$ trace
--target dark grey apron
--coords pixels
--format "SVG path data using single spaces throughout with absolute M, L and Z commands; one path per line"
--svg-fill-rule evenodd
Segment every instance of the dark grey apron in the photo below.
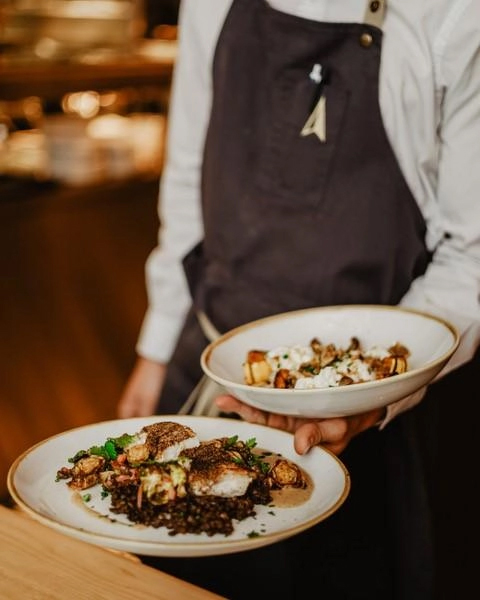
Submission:
M 425 222 L 402 174 L 387 137 L 380 112 L 378 82 L 381 57 L 383 2 L 368 2 L 365 24 L 316 22 L 277 11 L 262 0 L 234 0 L 219 38 L 213 65 L 213 104 L 206 140 L 203 166 L 202 195 L 205 238 L 184 260 L 195 310 L 190 311 L 171 362 L 159 409 L 162 413 L 177 412 L 201 376 L 199 356 L 207 341 L 194 314 L 202 310 L 220 332 L 272 313 L 321 305 L 370 303 L 397 304 L 415 278 L 424 272 L 430 258 L 424 243 Z M 352 494 L 339 512 L 307 532 L 267 549 L 224 558 L 225 582 L 204 567 L 205 577 L 182 571 L 178 574 L 231 598 L 262 597 L 254 591 L 229 591 L 232 564 L 247 564 L 264 578 L 270 569 L 269 597 L 295 598 L 315 588 L 323 598 L 429 600 L 432 573 L 428 515 L 421 462 L 411 415 L 405 415 L 380 432 L 374 429 L 355 438 L 342 457 L 352 477 Z M 300 134 L 321 99 L 322 105 L 319 134 Z M 274 593 L 271 579 L 274 573 L 281 581 Z

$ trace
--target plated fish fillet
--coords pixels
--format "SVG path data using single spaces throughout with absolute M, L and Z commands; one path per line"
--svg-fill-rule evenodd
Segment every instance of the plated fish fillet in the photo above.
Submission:
M 188 479 L 189 490 L 196 496 L 211 495 L 223 497 L 230 497 L 241 496 L 245 494 L 250 484 L 257 476 L 256 471 L 242 462 L 240 457 L 232 451 L 225 448 L 224 441 L 218 439 L 204 442 L 195 448 L 184 453 L 191 461 Z
M 167 462 L 177 460 L 183 450 L 197 446 L 200 442 L 198 437 L 192 429 L 178 423 L 167 421 L 163 421 L 144 427 L 131 443 L 124 448 L 128 461 L 132 463 L 141 462 L 152 459 L 158 462 Z

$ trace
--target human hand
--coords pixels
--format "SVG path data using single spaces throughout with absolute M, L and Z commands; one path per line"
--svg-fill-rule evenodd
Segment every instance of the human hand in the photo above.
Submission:
M 139 357 L 128 379 L 124 390 L 117 407 L 117 418 L 145 417 L 154 414 L 156 405 L 162 388 L 164 383 L 166 372 L 166 365 L 152 361 L 143 357 Z
M 345 449 L 353 437 L 378 423 L 385 415 L 385 408 L 381 408 L 360 414 L 346 417 L 337 417 L 325 419 L 302 418 L 265 412 L 244 403 L 230 395 L 220 395 L 215 400 L 217 407 L 224 412 L 237 414 L 244 420 L 252 423 L 259 424 L 287 431 L 294 434 L 294 447 L 296 452 L 301 455 L 305 454 L 314 446 L 319 444 L 338 455 Z

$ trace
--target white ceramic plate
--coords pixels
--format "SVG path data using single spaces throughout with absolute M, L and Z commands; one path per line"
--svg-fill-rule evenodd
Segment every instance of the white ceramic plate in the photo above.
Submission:
M 264 546 L 294 535 L 325 519 L 341 507 L 350 490 L 350 477 L 343 463 L 334 455 L 319 447 L 315 447 L 305 456 L 298 456 L 293 449 L 293 439 L 290 433 L 231 419 L 184 416 L 154 416 L 146 418 L 116 420 L 80 427 L 52 437 L 34 446 L 18 457 L 9 470 L 7 481 L 9 492 L 18 506 L 36 520 L 67 535 L 101 546 L 142 555 L 181 557 L 226 554 Z M 255 437 L 258 447 L 279 453 L 301 466 L 312 478 L 314 485 L 312 496 L 302 505 L 291 508 L 274 508 L 270 506 L 256 506 L 257 515 L 235 524 L 234 531 L 230 536 L 216 535 L 212 536 L 191 534 L 170 536 L 165 528 L 152 528 L 135 525 L 108 511 L 109 497 L 102 499 L 99 486 L 80 493 L 91 492 L 92 500 L 87 504 L 98 512 L 86 508 L 77 494 L 68 488 L 65 481 L 55 481 L 58 468 L 69 465 L 67 460 L 79 450 L 103 444 L 107 438 L 139 431 L 143 426 L 162 420 L 172 420 L 189 426 L 204 440 L 217 437 L 238 435 L 243 441 Z M 252 532 L 259 535 L 249 537 Z
M 322 307 L 284 313 L 252 322 L 229 331 L 213 342 L 202 352 L 201 365 L 206 375 L 244 402 L 266 411 L 303 417 L 324 418 L 352 415 L 388 405 L 415 392 L 430 382 L 441 370 L 458 346 L 459 334 L 451 324 L 432 315 L 403 308 L 379 305 L 341 305 L 330 307 Z M 398 342 L 410 349 L 407 372 L 384 379 L 343 386 L 318 389 L 277 389 L 247 385 L 244 381 L 243 365 L 249 350 L 270 350 L 279 346 L 308 345 L 315 336 L 324 344 L 332 343 L 346 348 L 354 335 L 365 349 L 376 345 L 388 347 Z

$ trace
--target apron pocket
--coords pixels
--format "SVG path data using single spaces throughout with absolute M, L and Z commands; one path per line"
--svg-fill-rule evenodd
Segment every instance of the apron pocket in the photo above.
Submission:
M 269 119 L 261 125 L 262 131 L 260 138 L 263 142 L 258 151 L 258 165 L 255 185 L 263 194 L 267 193 L 280 205 L 287 205 L 291 208 L 300 207 L 321 208 L 322 200 L 325 194 L 342 130 L 349 101 L 349 91 L 330 85 L 324 86 L 325 108 L 326 140 L 322 141 L 313 133 L 302 137 L 301 132 L 315 105 L 315 87 L 303 70 L 288 73 L 278 85 L 276 89 L 270 90 L 270 104 Z

